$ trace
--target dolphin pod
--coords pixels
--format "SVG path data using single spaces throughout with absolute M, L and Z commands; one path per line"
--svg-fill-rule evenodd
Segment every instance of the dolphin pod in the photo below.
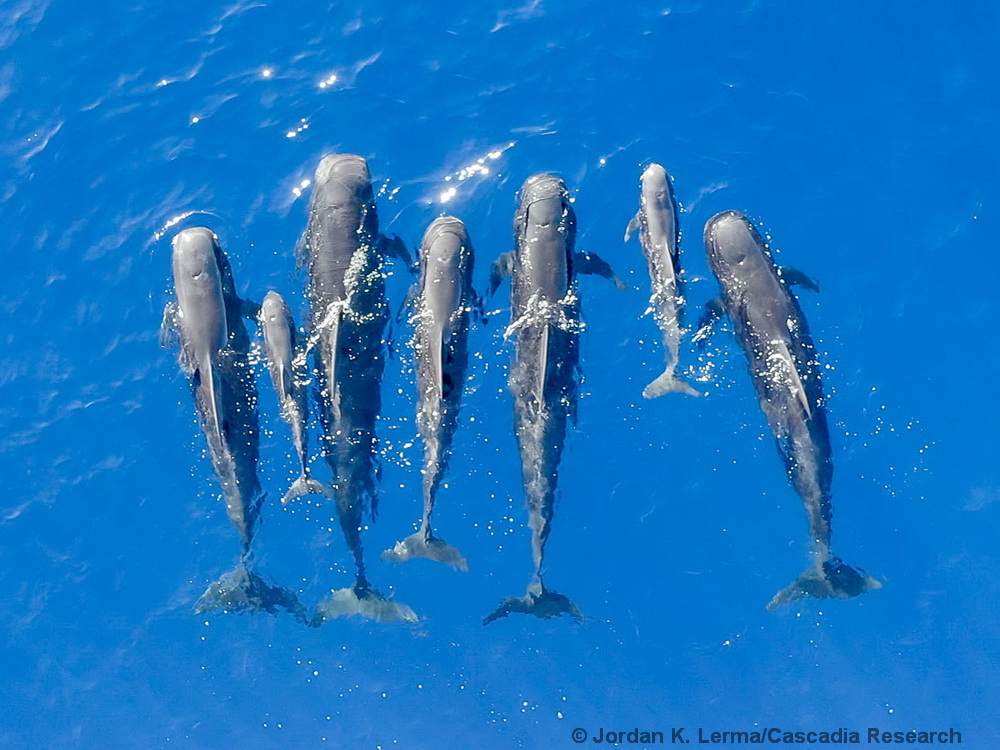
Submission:
M 368 579 L 362 541 L 365 512 L 375 517 L 378 501 L 378 422 L 387 345 L 386 262 L 401 263 L 419 275 L 400 314 L 409 309 L 416 378 L 416 425 L 423 444 L 423 513 L 417 530 L 381 554 L 384 561 L 402 562 L 422 557 L 465 572 L 469 566 L 462 552 L 436 535 L 431 519 L 452 451 L 467 374 L 472 320 L 487 321 L 473 284 L 474 252 L 466 225 L 457 217 L 441 216 L 427 227 L 413 267 L 403 241 L 382 235 L 367 162 L 355 154 L 330 154 L 317 166 L 305 229 L 296 247 L 297 266 L 307 270 L 308 323 L 301 334 L 283 297 L 272 289 L 258 305 L 237 295 L 229 263 L 216 235 L 204 227 L 185 228 L 171 242 L 175 298 L 164 308 L 161 345 L 179 344 L 179 364 L 191 386 L 195 408 L 229 517 L 242 539 L 238 567 L 209 586 L 194 606 L 196 611 L 288 612 L 311 626 L 352 614 L 381 622 L 417 622 L 415 610 L 380 593 Z M 531 541 L 533 572 L 524 595 L 506 597 L 482 622 L 487 624 L 515 613 L 586 619 L 574 601 L 544 585 L 544 551 L 551 528 L 567 422 L 576 420 L 582 324 L 577 276 L 596 273 L 626 288 L 603 258 L 576 250 L 576 218 L 568 188 L 561 178 L 540 172 L 524 181 L 514 219 L 514 250 L 502 254 L 490 267 L 490 297 L 509 276 L 511 283 L 511 319 L 503 337 L 514 341 L 508 377 Z M 768 610 L 805 596 L 849 598 L 882 586 L 879 581 L 832 555 L 830 539 L 832 459 L 820 367 L 805 318 L 791 286 L 816 287 L 801 271 L 778 267 L 755 227 L 740 212 L 726 211 L 710 218 L 703 235 L 709 266 L 721 287 L 692 340 L 703 347 L 719 319 L 729 319 L 790 482 L 806 508 L 812 561 L 803 574 L 772 598 Z M 261 579 L 253 562 L 253 540 L 265 497 L 257 473 L 259 433 L 256 383 L 245 319 L 257 322 L 266 364 L 301 472 L 281 498 L 282 505 L 310 493 L 334 503 L 345 543 L 354 560 L 354 582 L 321 600 L 311 619 L 292 592 Z M 637 230 L 651 280 L 649 309 L 663 338 L 665 368 L 642 392 L 647 399 L 671 393 L 701 395 L 678 374 L 685 302 L 678 207 L 669 173 L 655 162 L 641 173 L 638 211 L 627 226 L 625 241 Z M 313 476 L 309 457 L 310 383 L 319 427 L 318 450 L 331 475 L 327 485 Z

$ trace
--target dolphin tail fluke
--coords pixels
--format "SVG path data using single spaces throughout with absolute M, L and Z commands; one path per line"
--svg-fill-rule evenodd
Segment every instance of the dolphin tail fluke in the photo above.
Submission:
M 320 482 L 304 472 L 292 485 L 281 499 L 281 503 L 284 505 L 301 496 L 310 495 L 322 495 L 333 498 L 331 491 Z
M 531 614 L 542 619 L 547 619 L 569 615 L 578 622 L 582 622 L 585 618 L 581 611 L 568 597 L 547 589 L 540 584 L 532 584 L 524 596 L 509 597 L 503 600 L 495 611 L 483 619 L 484 626 L 513 613 Z
M 427 534 L 422 531 L 418 531 L 397 543 L 393 548 L 383 552 L 382 559 L 399 563 L 415 558 L 423 558 L 440 562 L 464 572 L 468 571 L 467 562 L 458 549 L 443 540 Z
M 699 396 L 702 394 L 682 379 L 676 377 L 672 370 L 667 370 L 646 386 L 642 394 L 646 399 L 652 399 L 670 393 L 681 393 L 693 396 Z
M 325 621 L 347 616 L 359 616 L 379 622 L 399 622 L 416 623 L 418 618 L 414 611 L 407 605 L 387 599 L 377 591 L 366 586 L 355 585 L 351 587 L 333 591 L 329 597 L 319 604 L 311 623 L 316 628 Z
M 882 587 L 882 583 L 864 572 L 845 563 L 838 558 L 831 558 L 810 568 L 794 582 L 776 594 L 767 606 L 768 611 L 773 611 L 781 606 L 795 601 L 804 596 L 811 596 L 817 598 L 834 598 L 847 599 Z
M 292 592 L 280 587 L 270 585 L 243 564 L 211 584 L 195 604 L 194 611 L 199 614 L 214 610 L 256 613 L 264 612 L 277 615 L 279 609 L 283 609 L 303 622 L 307 622 L 305 609 Z

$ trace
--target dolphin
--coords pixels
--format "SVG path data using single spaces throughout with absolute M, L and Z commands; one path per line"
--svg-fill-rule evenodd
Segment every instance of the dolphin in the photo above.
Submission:
M 496 260 L 491 270 L 491 295 L 506 276 L 511 275 L 511 322 L 504 336 L 515 337 L 515 349 L 508 382 L 514 401 L 514 428 L 522 463 L 522 476 L 532 538 L 534 573 L 525 595 L 506 598 L 492 614 L 484 618 L 484 625 L 515 612 L 547 618 L 568 614 L 579 621 L 584 617 L 572 600 L 544 586 L 542 571 L 545 544 L 549 535 L 554 506 L 560 460 L 566 436 L 567 418 L 575 421 L 579 380 L 579 337 L 583 328 L 575 279 L 578 273 L 595 273 L 617 281 L 608 264 L 597 256 L 575 252 L 576 221 L 568 190 L 560 178 L 547 174 L 535 174 L 524 183 L 514 222 L 515 249 Z
M 881 586 L 880 582 L 831 554 L 831 486 L 833 467 L 820 364 L 803 312 L 789 287 L 794 283 L 816 287 L 800 271 L 779 268 L 753 225 L 740 212 L 728 211 L 713 216 L 706 224 L 704 237 L 709 264 L 721 287 L 721 296 L 717 309 L 733 322 L 736 338 L 746 357 L 758 400 L 773 434 L 791 484 L 804 503 L 808 517 L 813 562 L 797 580 L 774 596 L 768 606 L 770 610 L 804 596 L 850 598 Z
M 661 165 L 652 162 L 644 171 L 641 178 L 640 208 L 628 224 L 625 234 L 626 243 L 637 229 L 640 244 L 647 261 L 651 285 L 651 294 L 649 307 L 661 332 L 666 356 L 664 371 L 643 390 L 643 397 L 650 399 L 672 392 L 698 396 L 699 392 L 675 375 L 682 332 L 682 315 L 684 303 L 679 250 L 680 234 L 677 205 L 669 175 Z
M 468 361 L 467 341 L 470 315 L 475 311 L 481 312 L 482 304 L 472 285 L 474 259 L 473 250 L 465 225 L 457 218 L 445 216 L 433 221 L 424 234 L 419 253 L 420 273 L 411 320 L 415 328 L 413 342 L 415 353 L 418 398 L 416 420 L 424 445 L 423 490 L 424 508 L 420 529 L 382 554 L 383 559 L 401 562 L 417 557 L 432 559 L 464 571 L 469 568 L 459 550 L 434 535 L 431 524 L 436 494 L 442 482 L 450 457 L 452 440 L 456 428 Z
M 280 606 L 304 621 L 304 609 L 289 591 L 269 585 L 249 569 L 254 531 L 258 521 L 263 494 L 257 475 L 259 435 L 256 384 L 248 356 L 250 341 L 242 318 L 256 316 L 256 305 L 237 296 L 230 266 L 214 234 L 205 227 L 188 228 L 175 236 L 172 243 L 172 267 L 176 300 L 167 304 L 161 328 L 161 344 L 169 348 L 175 337 L 180 341 L 180 366 L 191 382 L 196 409 L 207 443 L 212 465 L 221 485 L 229 519 L 239 532 L 242 544 L 240 566 L 209 586 L 195 606 L 197 613 L 219 608 L 275 613 Z
M 362 157 L 351 154 L 331 154 L 323 158 L 316 171 L 306 227 L 298 246 L 299 261 L 308 270 L 308 295 L 311 313 L 309 343 L 318 377 L 318 403 L 323 431 L 321 442 L 322 452 L 332 472 L 333 492 L 342 531 L 355 560 L 356 576 L 353 587 L 335 592 L 317 607 L 314 624 L 343 615 L 359 615 L 382 621 L 417 621 L 410 607 L 386 599 L 372 587 L 365 573 L 361 535 L 365 505 L 376 511 L 377 442 L 375 428 L 381 405 L 380 387 L 385 363 L 385 330 L 388 318 L 383 257 L 392 253 L 408 263 L 406 247 L 381 235 L 368 166 Z
M 296 497 L 309 494 L 329 495 L 325 486 L 310 476 L 308 466 L 306 423 L 308 417 L 307 394 L 303 378 L 299 374 L 301 349 L 290 309 L 281 295 L 273 291 L 269 291 L 262 302 L 258 320 L 263 336 L 268 370 L 277 395 L 282 417 L 290 427 L 294 445 L 300 464 L 301 473 L 281 500 L 284 505 Z

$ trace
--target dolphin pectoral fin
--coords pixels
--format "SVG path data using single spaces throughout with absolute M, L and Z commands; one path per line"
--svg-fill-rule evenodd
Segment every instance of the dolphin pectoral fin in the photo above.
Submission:
M 609 280 L 613 282 L 618 289 L 622 290 L 627 289 L 627 285 L 615 274 L 610 265 L 599 256 L 593 253 L 578 252 L 574 254 L 573 263 L 573 269 L 574 273 L 582 274 L 597 275 Z
M 819 293 L 821 289 L 815 280 L 798 269 L 790 267 L 781 267 L 781 277 L 788 286 L 800 286 L 811 291 Z
M 485 302 L 484 298 L 474 291 L 472 291 L 472 301 L 470 310 L 474 315 L 477 321 L 483 325 L 488 325 L 489 321 L 489 316 L 485 310 Z
M 625 231 L 624 237 L 624 241 L 627 242 L 630 240 L 632 234 L 639 229 L 641 225 L 640 212 L 637 212 L 635 216 L 630 220 Z
M 178 306 L 176 301 L 170 301 L 165 305 L 160 328 L 159 339 L 160 346 L 165 349 L 172 348 L 178 338 L 177 323 L 177 316 Z
M 268 584 L 258 575 L 248 570 L 243 564 L 210 585 L 194 605 L 194 611 L 199 614 L 221 609 L 227 612 L 248 612 L 253 614 L 264 612 L 276 615 L 279 609 L 284 609 L 303 623 L 307 622 L 305 609 L 292 592 L 286 589 Z
M 416 558 L 423 558 L 443 563 L 463 572 L 468 572 L 468 564 L 458 549 L 443 540 L 422 531 L 418 531 L 393 545 L 394 547 L 383 552 L 381 556 L 382 560 L 400 563 Z
M 506 252 L 502 254 L 492 263 L 490 273 L 490 286 L 488 296 L 492 297 L 504 279 L 511 275 L 513 268 L 514 260 L 514 256 L 513 252 Z
M 418 617 L 410 606 L 387 599 L 379 592 L 366 586 L 355 585 L 351 587 L 334 591 L 322 602 L 318 605 L 311 623 L 315 628 L 326 621 L 344 616 L 360 616 L 379 622 L 399 622 L 414 623 L 418 622 Z
M 767 606 L 768 611 L 773 611 L 784 605 L 795 601 L 803 597 L 848 599 L 882 587 L 883 583 L 835 557 L 810 567 L 798 579 L 775 595 Z
M 404 262 L 407 266 L 411 273 L 415 270 L 412 264 L 412 257 L 408 248 L 402 239 L 395 235 L 391 237 L 382 234 L 379 239 L 379 248 L 384 256 L 396 258 Z
M 419 289 L 415 283 L 409 287 L 405 298 L 398 309 L 395 319 L 397 323 L 403 322 L 406 313 L 411 312 L 415 309 L 419 295 Z
M 243 317 L 258 323 L 261 310 L 261 305 L 253 300 L 241 298 L 239 301 L 240 305 L 240 313 Z
M 583 622 L 586 618 L 576 605 L 566 596 L 547 589 L 540 584 L 533 584 L 524 596 L 509 597 L 503 600 L 495 611 L 483 619 L 483 626 L 514 613 L 531 614 L 542 619 L 548 619 L 568 615 L 578 622 Z
M 306 264 L 310 254 L 309 232 L 308 227 L 300 236 L 296 243 L 294 250 L 294 255 L 296 266 L 296 271 L 300 271 Z
M 681 393 L 697 397 L 702 394 L 685 381 L 676 377 L 672 369 L 664 372 L 645 387 L 642 393 L 644 398 L 651 399 L 670 393 Z
M 282 505 L 286 505 L 293 500 L 299 497 L 312 494 L 325 496 L 334 500 L 333 494 L 329 489 L 320 482 L 304 472 L 292 485 L 281 499 Z
M 707 302 L 702 315 L 696 325 L 696 331 L 692 337 L 692 342 L 703 348 L 707 344 L 708 340 L 714 332 L 715 326 L 723 316 L 725 311 L 724 305 L 720 297 Z

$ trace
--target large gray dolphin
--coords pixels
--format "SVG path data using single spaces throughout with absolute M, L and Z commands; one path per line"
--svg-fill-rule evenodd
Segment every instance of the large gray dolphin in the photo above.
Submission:
M 424 446 L 423 487 L 424 509 L 420 529 L 383 553 L 382 558 L 399 562 L 418 557 L 440 561 L 462 570 L 467 570 L 467 564 L 459 550 L 434 535 L 431 524 L 436 494 L 442 482 L 450 457 L 452 440 L 456 428 L 468 361 L 467 343 L 470 315 L 481 308 L 480 300 L 472 286 L 474 259 L 473 250 L 465 225 L 457 218 L 446 216 L 435 219 L 425 232 L 419 254 L 420 273 L 411 320 L 415 328 L 413 342 L 416 357 L 417 401 L 416 421 Z
M 220 482 L 229 518 L 240 534 L 242 543 L 241 565 L 210 586 L 195 605 L 198 612 L 219 608 L 272 612 L 281 607 L 304 619 L 304 610 L 290 592 L 267 584 L 248 568 L 251 546 L 263 496 L 257 473 L 259 434 L 256 384 L 248 357 L 250 341 L 242 317 L 256 314 L 256 306 L 237 297 L 229 263 L 212 231 L 199 226 L 181 231 L 172 242 L 172 264 L 176 300 L 167 304 L 161 329 L 161 345 L 170 346 L 175 335 L 180 345 L 180 365 L 191 381 L 196 409 L 207 443 L 214 470 Z
M 266 360 L 270 376 L 277 395 L 282 417 L 289 426 L 300 465 L 300 475 L 281 499 L 284 504 L 301 495 L 312 494 L 330 495 L 324 485 L 309 475 L 306 425 L 308 414 L 306 379 L 299 371 L 304 363 L 304 355 L 289 307 L 281 295 L 273 291 L 269 291 L 262 302 L 258 320 L 263 335 Z
M 367 163 L 360 155 L 332 154 L 323 158 L 316 171 L 307 224 L 299 246 L 299 259 L 308 266 L 308 294 L 311 308 L 310 341 L 319 382 L 318 397 L 323 433 L 321 442 L 323 454 L 331 470 L 334 494 L 341 528 L 356 564 L 356 581 L 353 587 L 336 591 L 318 607 L 314 623 L 344 615 L 357 614 L 381 621 L 417 619 L 410 607 L 386 599 L 370 585 L 365 572 L 361 535 L 365 505 L 376 511 L 376 423 L 381 405 L 380 390 L 386 355 L 385 330 L 388 319 L 383 256 L 392 252 L 408 260 L 400 243 L 391 243 L 379 233 L 378 219 Z
M 677 205 L 669 175 L 661 165 L 652 162 L 644 171 L 641 177 L 640 208 L 628 225 L 624 236 L 627 243 L 635 229 L 639 231 L 639 241 L 647 262 L 651 285 L 651 294 L 649 307 L 661 332 L 666 355 L 664 371 L 643 390 L 643 397 L 652 399 L 670 392 L 683 393 L 696 396 L 700 394 L 686 382 L 676 377 L 682 331 L 682 315 L 684 303 L 679 250 L 680 231 Z
M 791 483 L 801 498 L 807 510 L 813 562 L 797 580 L 777 594 L 768 605 L 769 610 L 803 596 L 849 598 L 882 586 L 878 581 L 831 555 L 831 484 L 833 468 L 820 364 L 803 312 L 789 287 L 793 283 L 809 283 L 808 279 L 793 269 L 779 269 L 755 227 L 740 212 L 728 211 L 713 216 L 706 224 L 704 236 L 709 265 L 721 287 L 721 309 L 732 321 L 737 339 L 746 356 L 757 397 L 774 437 Z
M 491 294 L 508 274 L 512 280 L 511 311 L 512 321 L 505 336 L 515 336 L 515 348 L 508 384 L 514 398 L 514 427 L 522 462 L 522 476 L 532 538 L 534 574 L 525 595 L 505 598 L 496 610 L 484 619 L 484 625 L 514 612 L 527 613 L 546 618 L 568 614 L 582 620 L 582 613 L 570 599 L 546 588 L 542 580 L 544 548 L 550 532 L 558 477 L 558 469 L 566 435 L 567 418 L 575 419 L 578 389 L 579 336 L 583 327 L 575 280 L 577 273 L 596 273 L 615 279 L 610 267 L 596 255 L 586 255 L 575 252 L 576 221 L 568 191 L 562 179 L 546 174 L 530 176 L 522 188 L 520 202 L 514 221 L 515 250 L 500 257 L 491 268 Z

